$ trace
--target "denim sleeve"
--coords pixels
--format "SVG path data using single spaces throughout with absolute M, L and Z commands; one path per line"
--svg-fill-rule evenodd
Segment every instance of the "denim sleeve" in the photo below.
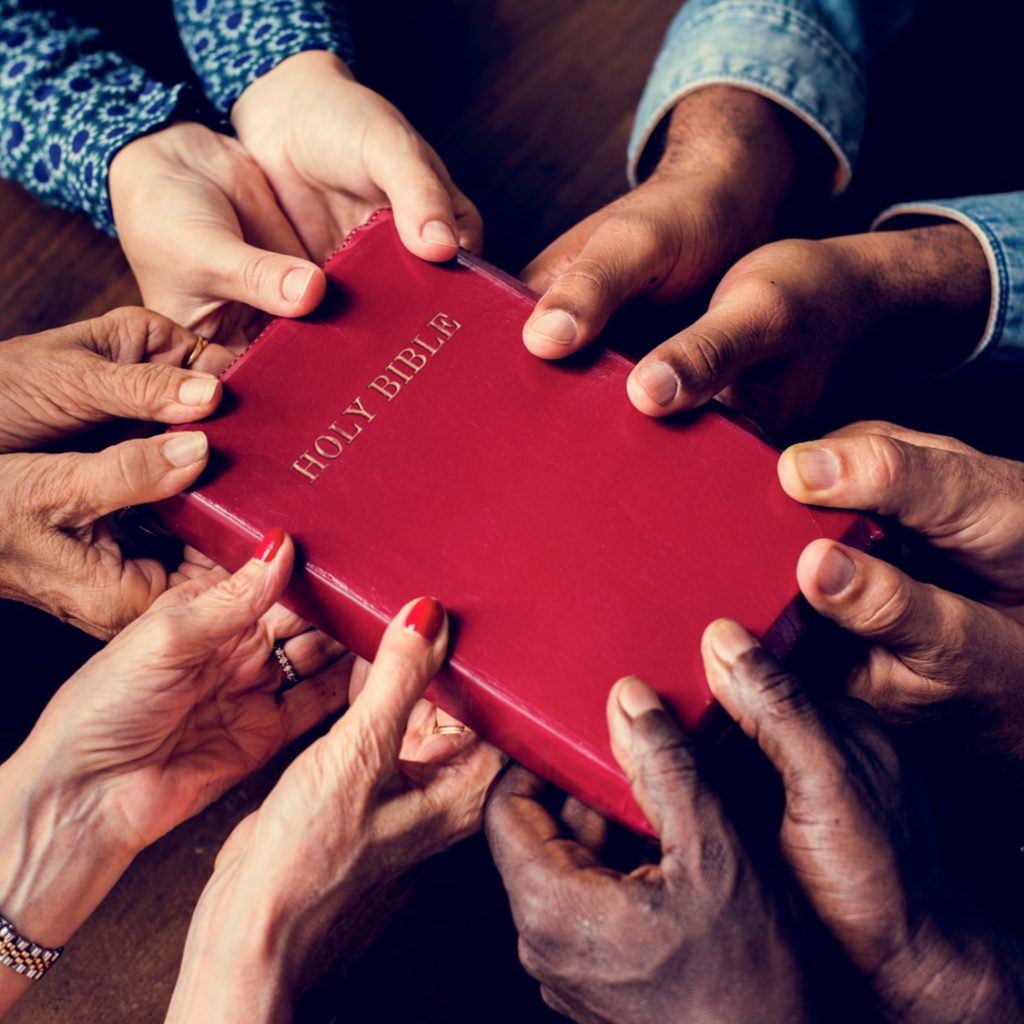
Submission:
M 140 67 L 102 46 L 98 30 L 80 25 L 48 4 L 24 0 L 0 0 L 0 176 L 19 182 L 46 203 L 86 214 L 100 230 L 115 234 L 107 184 L 107 169 L 115 153 L 131 140 L 165 123 L 175 110 L 183 86 L 166 86 L 150 78 Z
M 249 84 L 288 57 L 305 50 L 327 50 L 350 62 L 352 58 L 351 38 L 347 18 L 340 0 L 174 0 L 174 9 L 184 47 L 208 99 L 221 114 L 228 114 L 235 101 Z
M 862 138 L 867 104 L 866 67 L 873 54 L 905 25 L 922 0 L 688 0 L 670 26 L 639 105 L 628 152 L 628 174 L 633 185 L 651 169 L 657 157 L 665 117 L 685 94 L 709 85 L 726 84 L 749 89 L 777 102 L 811 127 L 829 147 L 838 162 L 833 190 L 842 191 L 849 183 Z
M 1019 368 L 1024 362 L 1024 191 L 984 196 L 899 204 L 883 212 L 873 224 L 873 228 L 900 226 L 892 222 L 904 217 L 936 217 L 954 220 L 971 230 L 985 252 L 990 270 L 992 291 L 988 320 L 982 338 L 965 364 L 977 360 L 986 366 L 1011 363 Z

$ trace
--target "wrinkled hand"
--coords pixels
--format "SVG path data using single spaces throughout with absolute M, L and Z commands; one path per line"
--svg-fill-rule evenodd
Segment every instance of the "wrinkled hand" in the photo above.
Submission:
M 482 222 L 472 202 L 455 186 L 439 157 L 395 107 L 377 94 L 355 82 L 345 64 L 333 54 L 311 50 L 292 56 L 248 86 L 235 104 L 230 115 L 239 139 L 265 175 L 306 250 L 321 262 L 376 209 L 386 205 L 393 207 L 397 230 L 407 249 L 423 259 L 440 261 L 454 257 L 457 244 L 477 252 L 482 244 Z
M 100 805 L 109 827 L 140 850 L 210 803 L 229 787 L 264 764 L 287 743 L 342 706 L 347 697 L 350 662 L 335 663 L 343 649 L 275 603 L 290 578 L 294 554 L 291 540 L 273 530 L 247 564 L 232 576 L 213 569 L 172 589 L 68 680 L 48 706 L 19 756 L 40 763 L 56 787 L 88 795 L 91 806 Z M 304 682 L 278 696 L 282 670 L 270 652 L 275 640 L 292 637 L 284 649 Z
M 115 155 L 109 171 L 110 200 L 121 243 L 146 305 L 207 338 L 242 351 L 266 315 L 295 317 L 312 312 L 324 295 L 327 280 L 300 241 L 260 168 L 239 142 L 193 122 L 180 122 L 132 141 Z
M 37 941 L 52 946 L 67 943 L 143 848 L 207 805 L 237 781 L 264 764 L 286 744 L 344 704 L 352 659 L 340 659 L 342 648 L 273 603 L 288 582 L 293 556 L 290 540 L 272 530 L 252 560 L 233 576 L 215 569 L 174 589 L 85 665 L 58 691 L 19 750 L 0 766 L 0 820 L 5 838 L 0 844 L 0 898 L 6 914 Z M 288 638 L 285 652 L 305 680 L 281 694 L 281 667 L 270 655 L 273 641 Z M 8 971 L 0 985 L 0 1013 L 25 990 L 17 975 Z
M 758 869 L 744 851 L 719 802 L 703 778 L 692 747 L 647 685 L 635 678 L 620 681 L 609 695 L 608 716 L 613 752 L 632 782 L 634 796 L 661 838 L 662 859 L 624 875 L 605 866 L 593 845 L 578 837 L 587 829 L 569 828 L 547 809 L 549 786 L 522 768 L 515 768 L 499 783 L 486 811 L 487 837 L 505 884 L 520 937 L 520 956 L 527 971 L 540 981 L 545 1001 L 558 1011 L 586 1024 L 646 1024 L 653 1021 L 794 1022 L 808 1019 L 801 975 L 780 908 Z
M 104 517 L 122 507 L 157 501 L 172 496 L 195 482 L 208 462 L 208 446 L 205 434 L 195 431 L 122 442 L 95 454 L 16 454 L 0 456 L 0 596 L 33 605 L 99 638 L 109 638 L 148 608 L 168 587 L 165 567 L 156 558 L 127 558 Z
M 782 777 L 787 801 L 780 836 L 783 855 L 813 908 L 872 988 L 887 1019 L 916 1024 L 964 1024 L 1021 1019 L 1024 1009 L 1020 988 L 1020 954 L 1002 937 L 969 918 L 948 887 L 935 849 L 927 811 L 918 787 L 871 709 L 857 700 L 840 700 L 830 711 L 818 707 L 798 679 L 788 674 L 736 623 L 721 620 L 706 631 L 702 648 L 709 683 L 716 698 L 760 748 Z
M 917 374 L 957 364 L 980 341 L 989 304 L 990 278 L 985 254 L 968 229 L 949 222 L 916 230 L 884 232 L 817 241 L 789 240 L 764 245 L 736 263 L 717 286 L 706 314 L 641 360 L 629 376 L 628 391 L 634 406 L 650 415 L 659 416 L 700 406 L 716 396 L 772 433 L 780 432 L 813 410 L 841 359 L 867 351 L 883 336 L 891 339 L 886 351 L 873 357 L 894 366 L 912 363 Z
M 121 308 L 94 319 L 0 342 L 0 453 L 37 449 L 69 438 L 90 427 L 122 418 L 177 424 L 203 419 L 215 409 L 221 395 L 215 373 L 223 369 L 231 356 L 217 346 L 208 346 L 190 370 L 180 368 L 196 345 L 196 336 L 161 316 L 144 309 Z
M 1024 755 L 1024 700 L 1019 683 L 1024 676 L 1024 465 L 982 454 L 952 439 L 924 434 L 883 423 L 860 423 L 821 440 L 791 447 L 780 458 L 779 473 L 784 489 L 797 500 L 813 504 L 856 509 L 892 517 L 919 536 L 940 563 L 957 571 L 957 585 L 977 600 L 918 581 L 893 566 L 832 541 L 816 540 L 801 555 L 796 574 L 803 594 L 817 611 L 871 643 L 866 661 L 854 671 L 850 691 L 875 705 L 884 716 L 897 720 L 912 718 L 934 705 L 950 704 L 985 727 L 985 735 L 1016 756 Z
M 305 954 L 345 908 L 371 888 L 478 829 L 487 791 L 502 763 L 502 756 L 471 733 L 436 734 L 434 728 L 439 712 L 419 696 L 441 666 L 449 635 L 444 609 L 431 598 L 423 598 L 404 607 L 386 631 L 373 666 L 357 661 L 352 680 L 353 704 L 347 714 L 291 764 L 260 809 L 241 822 L 225 844 L 192 923 L 168 1021 L 290 1019 L 290 989 Z
M 522 273 L 526 283 L 543 294 L 523 333 L 528 349 L 544 358 L 562 358 L 594 340 L 617 308 L 639 295 L 658 302 L 676 302 L 702 287 L 738 258 L 768 238 L 796 172 L 796 156 L 784 122 L 788 115 L 772 102 L 746 90 L 712 85 L 689 95 L 679 102 L 669 122 L 664 153 L 652 175 L 641 186 L 579 223 L 549 246 Z

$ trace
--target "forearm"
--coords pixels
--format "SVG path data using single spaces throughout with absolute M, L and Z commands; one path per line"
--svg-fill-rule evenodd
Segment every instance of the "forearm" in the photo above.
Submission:
M 22 184 L 45 202 L 86 214 L 101 230 L 113 231 L 107 188 L 107 168 L 112 157 L 127 142 L 166 121 L 173 113 L 183 86 L 166 86 L 149 78 L 142 69 L 113 52 L 102 48 L 97 30 L 77 24 L 63 13 L 20 0 L 0 0 L 5 32 L 0 43 L 0 90 L 6 127 L 0 149 L 0 174 Z
M 24 747 L 0 767 L 0 891 L 0 911 L 24 937 L 44 947 L 55 948 L 66 944 L 115 884 L 132 859 L 133 851 L 107 831 L 103 814 L 92 798 L 82 793 L 70 793 L 51 786 L 46 770 Z M 0 966 L 0 1015 L 7 1010 L 33 983 L 7 966 Z

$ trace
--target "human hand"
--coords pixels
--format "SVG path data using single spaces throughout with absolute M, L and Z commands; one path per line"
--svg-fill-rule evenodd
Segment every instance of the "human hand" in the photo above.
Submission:
M 783 854 L 808 901 L 872 989 L 886 1019 L 913 1024 L 964 1024 L 1021 1019 L 1024 1009 L 1020 993 L 1021 959 L 1007 939 L 973 918 L 956 899 L 942 871 L 919 787 L 870 708 L 858 700 L 840 700 L 830 710 L 819 707 L 798 679 L 785 672 L 740 625 L 722 619 L 707 629 L 702 646 L 708 680 L 713 694 L 781 774 L 787 800 L 779 839 Z
M 208 463 L 208 445 L 205 433 L 194 431 L 126 441 L 96 453 L 18 454 L 0 455 L 0 597 L 30 604 L 71 623 L 94 636 L 108 639 L 148 608 L 168 587 L 167 571 L 156 557 L 127 558 L 105 516 L 126 506 L 154 502 L 176 494 L 194 482 Z
M 343 910 L 371 888 L 478 829 L 487 791 L 502 763 L 501 755 L 470 732 L 435 733 L 439 712 L 419 696 L 441 666 L 449 637 L 445 610 L 429 597 L 403 607 L 386 631 L 373 665 L 357 661 L 352 680 L 353 703 L 347 714 L 291 764 L 260 809 L 240 823 L 224 845 L 192 921 L 181 970 L 167 1020 L 290 1020 L 291 988 L 303 958 Z
M 207 338 L 229 346 L 237 353 L 244 348 L 265 315 L 293 317 L 308 314 L 318 305 L 326 290 L 326 278 L 302 245 L 260 168 L 239 142 L 196 123 L 180 122 L 132 141 L 114 156 L 109 171 L 110 200 L 119 237 L 146 305 Z
M 343 664 L 320 676 L 343 652 L 339 646 L 275 603 L 289 579 L 295 554 L 290 540 L 278 530 L 272 530 L 243 568 L 231 577 L 222 569 L 209 569 L 173 588 L 68 680 L 48 706 L 19 756 L 40 761 L 60 750 L 60 766 L 47 769 L 56 785 L 88 792 L 136 849 L 144 848 L 267 761 L 277 751 L 346 701 L 349 666 Z M 284 650 L 304 682 L 280 695 L 281 668 L 270 652 L 275 641 L 289 638 Z
M 24 744 L 0 768 L 0 907 L 24 934 L 47 946 L 67 942 L 141 849 L 211 802 L 239 779 L 263 765 L 289 742 L 341 706 L 346 698 L 351 659 L 338 660 L 342 648 L 273 603 L 286 585 L 294 561 L 291 542 L 278 531 L 270 531 L 248 564 L 232 576 L 216 569 L 174 588 L 77 672 L 54 696 Z M 273 641 L 288 638 L 284 651 L 304 680 L 282 694 L 280 665 L 270 656 Z M 5 970 L 0 987 L 0 1012 L 20 991 Z
M 661 839 L 661 861 L 623 874 L 604 865 L 595 842 L 585 837 L 595 829 L 579 825 L 578 808 L 571 808 L 574 824 L 557 820 L 548 808 L 550 787 L 522 768 L 514 768 L 500 782 L 486 809 L 487 836 L 509 897 L 520 940 L 520 957 L 526 970 L 540 981 L 542 995 L 551 1008 L 587 1024 L 647 1024 L 652 1021 L 793 1022 L 809 1019 L 803 980 L 781 903 L 741 844 L 716 795 L 710 789 L 690 744 L 647 685 L 634 678 L 619 681 L 608 697 L 608 717 L 613 753 L 631 780 L 634 795 Z
M 871 345 L 887 338 L 885 357 L 894 369 L 905 364 L 920 374 L 947 368 L 963 360 L 981 337 L 989 305 L 990 275 L 985 254 L 969 229 L 952 222 L 925 228 L 867 234 L 815 241 L 789 240 L 768 244 L 744 257 L 727 272 L 713 294 L 707 314 L 645 356 L 631 372 L 627 387 L 632 403 L 647 415 L 660 416 L 700 406 L 715 397 L 754 420 L 768 432 L 778 434 L 813 410 L 841 359 L 856 354 L 871 357 Z
M 618 307 L 639 295 L 660 303 L 671 303 L 693 294 L 741 256 L 768 239 L 797 174 L 797 154 L 791 141 L 789 115 L 776 104 L 746 89 L 712 85 L 682 98 L 671 116 L 663 155 L 652 175 L 637 188 L 581 222 L 552 243 L 522 272 L 525 283 L 543 295 L 523 332 L 528 350 L 543 358 L 559 359 L 592 342 Z
M 355 82 L 345 63 L 331 53 L 308 50 L 288 58 L 247 86 L 230 113 L 239 139 L 264 174 L 307 251 L 321 262 L 376 209 L 389 204 L 394 210 L 396 228 L 406 248 L 423 259 L 441 261 L 453 258 L 458 244 L 477 253 L 482 245 L 482 223 L 474 205 L 454 184 L 439 157 L 395 107 L 378 94 Z
M 1024 753 L 1024 703 L 1018 683 L 1024 674 L 1024 471 L 1021 463 L 984 455 L 953 439 L 914 432 L 887 423 L 859 423 L 817 441 L 794 446 L 781 455 L 778 472 L 784 489 L 795 499 L 812 504 L 856 509 L 892 517 L 919 537 L 940 567 L 955 571 L 957 588 L 975 599 L 918 581 L 887 563 L 833 541 L 815 540 L 802 554 L 796 570 L 800 589 L 815 610 L 871 643 L 865 662 L 855 669 L 849 688 L 893 721 L 912 719 L 934 705 L 956 706 L 960 716 L 983 726 L 983 735 L 1017 757 Z
M 197 337 L 160 315 L 138 308 L 120 308 L 94 319 L 0 342 L 0 454 L 37 449 L 64 440 L 91 427 L 120 418 L 179 424 L 206 418 L 216 408 L 222 392 L 215 376 L 232 357 L 218 346 L 207 346 L 190 369 L 180 368 L 197 344 Z

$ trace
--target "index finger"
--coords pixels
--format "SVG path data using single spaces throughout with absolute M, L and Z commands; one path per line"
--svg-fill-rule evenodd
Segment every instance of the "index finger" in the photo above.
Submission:
M 585 847 L 565 837 L 558 821 L 542 799 L 556 793 L 555 787 L 521 766 L 515 764 L 497 784 L 485 809 L 485 831 L 495 863 L 509 893 L 515 913 L 518 900 L 543 899 L 553 877 L 569 875 L 577 871 L 600 867 L 597 857 Z

